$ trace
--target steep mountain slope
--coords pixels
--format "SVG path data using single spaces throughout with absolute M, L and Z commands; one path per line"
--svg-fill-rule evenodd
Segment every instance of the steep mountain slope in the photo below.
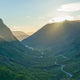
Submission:
M 12 34 L 8 27 L 6 27 L 6 26 L 0 18 L 0 38 L 5 39 L 3 40 L 10 42 L 8 41 L 13 41 L 17 40 Z
M 63 48 L 70 46 L 73 46 L 71 45 L 72 43 L 75 48 L 77 46 L 78 47 L 79 40 L 80 38 L 80 33 L 79 35 L 80 31 L 80 21 L 65 21 L 61 23 L 56 23 L 48 24 L 43 27 L 38 31 L 31 36 L 26 39 L 25 39 L 21 42 L 26 46 L 27 45 L 31 47 L 41 49 L 45 48 L 57 50 L 56 49 L 60 50 L 58 49 Z
M 5 57 L 9 60 L 7 61 L 11 61 L 19 64 L 27 65 L 27 66 L 31 64 L 32 60 L 31 62 L 32 58 L 34 61 L 34 57 L 33 56 L 32 57 L 33 53 L 38 53 L 35 51 L 33 52 L 33 51 L 23 46 L 16 38 L 15 36 L 14 38 L 14 36 L 8 27 L 4 24 L 2 20 L 0 18 L 0 55 L 3 57 Z
M 25 33 L 21 31 L 14 31 L 11 33 L 15 34 L 13 35 L 17 37 L 16 38 L 20 41 L 21 41 L 26 38 L 30 36 Z

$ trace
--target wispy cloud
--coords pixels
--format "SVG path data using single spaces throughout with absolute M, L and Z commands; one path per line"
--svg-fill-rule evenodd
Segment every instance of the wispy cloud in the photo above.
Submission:
M 77 11 L 80 11 L 80 2 L 76 3 L 72 3 L 61 5 L 62 6 L 58 9 L 56 10 L 60 11 L 71 12 Z
M 32 16 L 26 16 L 26 18 L 30 18 Z
M 43 16 L 38 18 L 40 19 L 38 20 L 45 20 L 46 19 L 45 15 L 43 18 Z

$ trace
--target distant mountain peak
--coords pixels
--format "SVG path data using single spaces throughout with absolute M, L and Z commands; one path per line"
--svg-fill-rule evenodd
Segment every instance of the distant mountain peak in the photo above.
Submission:
M 30 36 L 25 33 L 21 31 L 13 31 L 14 36 L 20 41 L 21 41 L 26 38 Z

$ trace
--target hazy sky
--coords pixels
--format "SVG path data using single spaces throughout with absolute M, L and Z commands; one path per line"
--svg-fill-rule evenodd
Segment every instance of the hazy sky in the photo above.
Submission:
M 0 16 L 9 27 L 14 30 L 20 30 L 26 32 L 26 33 L 35 31 L 40 28 L 44 25 L 48 23 L 50 19 L 51 20 L 53 18 L 61 16 L 70 16 L 75 18 L 76 19 L 80 19 L 80 0 L 0 0 Z

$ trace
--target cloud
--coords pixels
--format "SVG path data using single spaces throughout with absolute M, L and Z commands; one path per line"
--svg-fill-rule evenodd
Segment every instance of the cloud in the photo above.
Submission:
M 45 15 L 44 17 L 39 17 L 39 20 L 45 20 L 46 19 Z
M 71 21 L 75 19 L 74 18 L 73 16 L 60 16 L 58 17 L 54 17 L 53 19 L 49 20 L 49 23 L 60 22 L 67 20 Z
M 80 20 L 80 15 L 76 15 L 78 16 L 75 16 L 75 20 Z
M 32 16 L 26 16 L 26 18 L 30 18 Z
M 76 3 L 72 3 L 61 5 L 61 6 L 58 10 L 57 8 L 58 11 L 71 12 L 80 11 L 80 2 Z

